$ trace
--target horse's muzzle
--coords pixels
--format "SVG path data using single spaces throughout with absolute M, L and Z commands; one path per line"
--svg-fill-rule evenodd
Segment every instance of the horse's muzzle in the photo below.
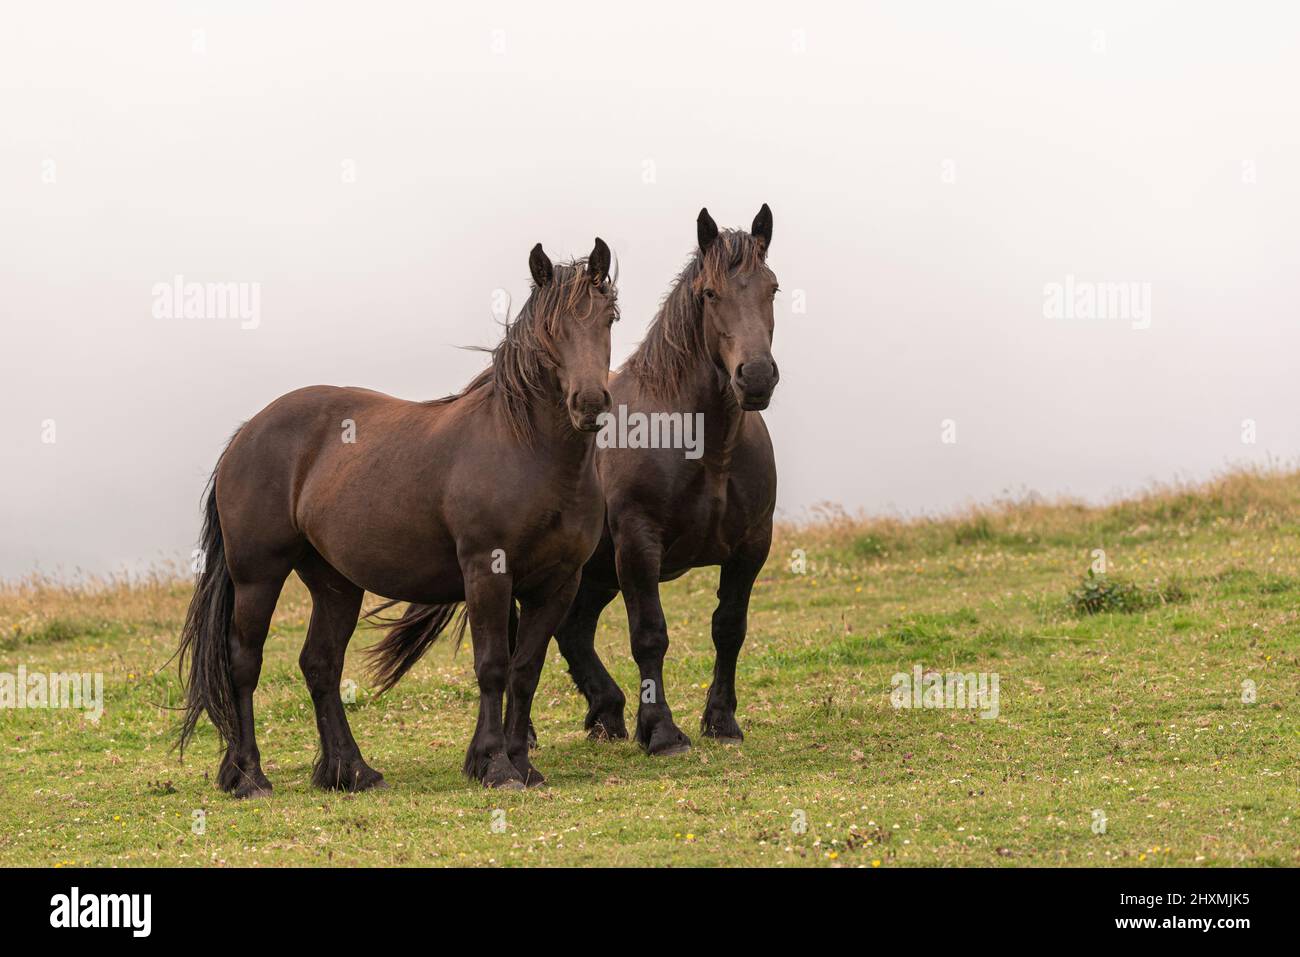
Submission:
M 611 398 L 607 390 L 603 389 L 589 389 L 571 394 L 567 404 L 570 417 L 576 430 L 586 432 L 594 432 L 600 429 L 600 416 L 610 410 Z
M 767 408 L 779 379 L 779 371 L 774 360 L 769 356 L 744 362 L 737 366 L 731 381 L 741 408 L 747 411 L 759 411 Z

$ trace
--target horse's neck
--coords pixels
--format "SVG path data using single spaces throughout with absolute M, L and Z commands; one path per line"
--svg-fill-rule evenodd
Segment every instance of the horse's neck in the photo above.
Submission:
M 594 460 L 595 434 L 579 432 L 574 427 L 561 402 L 557 402 L 554 397 L 538 395 L 532 398 L 529 409 L 529 418 L 532 428 L 532 443 L 535 451 L 546 454 L 558 470 L 577 472 L 586 467 Z
M 697 355 L 692 366 L 680 382 L 677 395 L 670 397 L 669 409 L 703 414 L 705 443 L 703 461 L 713 471 L 726 471 L 739 438 L 744 415 L 726 377 L 721 372 L 710 355 Z M 688 280 L 680 278 L 669 294 L 670 298 L 678 294 L 679 287 Z M 694 314 L 691 321 L 703 323 L 702 315 Z
M 702 413 L 704 417 L 704 463 L 711 468 L 724 471 L 730 467 L 731 458 L 739 439 L 741 427 L 745 413 L 740 407 L 728 383 L 711 360 L 702 360 L 689 380 L 689 385 L 683 396 L 686 404 L 694 404 L 693 413 Z

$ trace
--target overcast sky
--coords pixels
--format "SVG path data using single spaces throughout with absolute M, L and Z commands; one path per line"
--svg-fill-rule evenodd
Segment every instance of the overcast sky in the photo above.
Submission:
M 494 291 L 526 296 L 528 249 L 540 240 L 554 257 L 586 253 L 600 234 L 620 260 L 623 321 L 615 330 L 614 363 L 631 351 L 694 242 L 694 218 L 704 204 L 722 226 L 747 226 L 763 201 L 775 214 L 771 264 L 780 279 L 775 350 L 783 376 L 767 418 L 777 449 L 782 514 L 796 518 L 820 500 L 874 513 L 935 511 L 1024 489 L 1100 500 L 1160 480 L 1204 478 L 1232 463 L 1296 460 L 1299 404 L 1300 10 L 1294 4 L 1006 3 L 759 4 L 749 3 L 560 4 L 205 3 L 7 5 L 0 23 L 0 476 L 0 576 L 129 568 L 188 553 L 198 531 L 200 491 L 230 431 L 281 393 L 312 383 L 357 384 L 418 400 L 458 390 L 484 359 L 456 346 L 495 342 Z M 184 281 L 259 283 L 259 320 L 160 318 L 155 286 Z M 1052 290 L 1104 290 L 1100 283 L 1137 283 L 1116 317 L 1085 319 L 1052 312 Z

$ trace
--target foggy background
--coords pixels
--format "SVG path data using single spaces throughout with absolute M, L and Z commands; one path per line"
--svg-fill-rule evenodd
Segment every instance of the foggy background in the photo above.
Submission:
M 168 3 L 124 5 L 45 3 L 5 7 L 0 39 L 0 576 L 135 568 L 188 554 L 198 533 L 200 492 L 229 433 L 279 394 L 310 383 L 356 384 L 419 400 L 458 390 L 485 362 L 456 346 L 495 343 L 494 290 L 525 299 L 528 249 L 540 240 L 553 257 L 585 254 L 600 234 L 619 258 L 623 320 L 614 330 L 615 365 L 635 346 L 694 242 L 694 217 L 704 204 L 722 226 L 747 226 L 764 201 L 775 213 L 770 263 L 780 279 L 775 347 L 783 378 L 766 417 L 777 449 L 781 515 L 798 518 L 820 500 L 875 513 L 932 511 L 1025 490 L 1102 499 L 1161 480 L 1205 478 L 1228 465 L 1297 457 L 1297 303 L 1300 194 L 1300 12 L 1292 4 L 1040 3 L 726 4 L 340 4 Z M 179 275 L 192 282 L 260 282 L 261 323 L 154 318 L 152 288 Z M 1150 329 L 1122 320 L 1046 319 L 1044 284 L 1075 281 L 1150 283 Z M 955 423 L 956 443 L 941 442 L 943 420 Z

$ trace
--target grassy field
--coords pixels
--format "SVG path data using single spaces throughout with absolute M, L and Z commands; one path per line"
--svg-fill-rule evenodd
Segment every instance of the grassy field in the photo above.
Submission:
M 717 570 L 698 570 L 663 590 L 672 643 L 665 675 L 668 700 L 696 746 L 686 755 L 651 760 L 630 743 L 589 743 L 580 727 L 585 709 L 553 647 L 534 712 L 548 788 L 526 793 L 492 793 L 471 785 L 458 772 L 477 708 L 469 648 L 438 647 L 388 696 L 369 694 L 357 651 L 375 639 L 367 628 L 355 638 L 346 675 L 360 685 L 348 717 L 368 762 L 386 774 L 390 789 L 353 796 L 314 790 L 308 782 L 317 744 L 310 700 L 296 663 L 310 610 L 306 591 L 291 580 L 276 614 L 256 703 L 263 764 L 276 789 L 272 798 L 237 803 L 212 784 L 219 755 L 215 732 L 206 723 L 182 764 L 171 748 L 179 686 L 171 656 L 190 593 L 185 582 L 70 588 L 32 582 L 0 588 L 0 672 L 103 672 L 107 709 L 97 725 L 75 710 L 0 710 L 0 865 L 717 865 L 890 867 L 916 865 L 1300 865 L 1300 620 L 1300 474 L 1234 474 L 1199 488 L 1163 489 L 1107 508 L 1010 501 L 938 521 L 855 520 L 829 511 L 820 522 L 782 529 L 755 593 L 738 679 L 743 745 L 721 745 L 695 736 L 714 657 L 708 631 Z M 998 717 L 957 709 L 894 709 L 890 678 L 915 667 L 999 676 Z M 603 617 L 597 646 L 630 699 L 636 683 L 621 602 Z M 1096 549 L 1104 549 L 1108 574 L 1084 582 Z M 790 569 L 796 548 L 807 556 L 804 575 Z

